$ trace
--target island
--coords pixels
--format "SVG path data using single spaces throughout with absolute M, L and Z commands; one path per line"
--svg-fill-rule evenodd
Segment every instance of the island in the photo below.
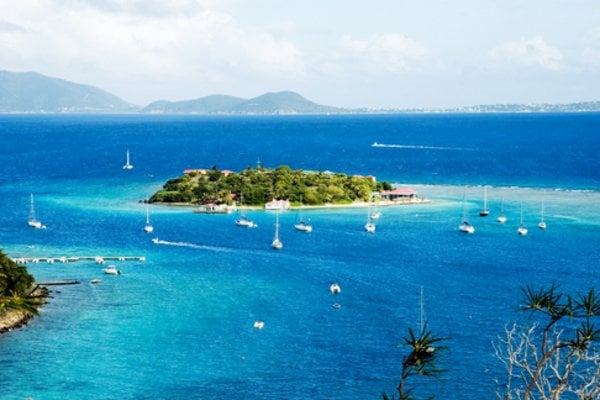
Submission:
M 391 192 L 393 188 L 389 182 L 378 182 L 374 176 L 350 175 L 328 171 L 315 171 L 293 170 L 288 166 L 282 166 L 272 169 L 259 166 L 255 168 L 248 167 L 238 173 L 230 170 L 220 170 L 215 166 L 209 169 L 186 169 L 182 176 L 167 181 L 148 201 L 152 203 L 207 205 L 212 210 L 226 210 L 225 206 L 263 207 L 268 204 L 274 204 L 273 201 L 281 200 L 293 206 L 347 205 L 381 199 L 380 193 Z

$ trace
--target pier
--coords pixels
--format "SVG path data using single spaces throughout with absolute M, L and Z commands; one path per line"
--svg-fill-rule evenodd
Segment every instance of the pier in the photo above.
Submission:
M 24 257 L 12 258 L 12 261 L 18 264 L 41 263 L 46 263 L 50 264 L 57 263 L 71 263 L 81 261 L 92 261 L 98 264 L 103 264 L 107 261 L 118 261 L 122 262 L 127 261 L 131 261 L 146 262 L 146 256 L 72 256 L 70 257 L 62 256 L 60 257 Z

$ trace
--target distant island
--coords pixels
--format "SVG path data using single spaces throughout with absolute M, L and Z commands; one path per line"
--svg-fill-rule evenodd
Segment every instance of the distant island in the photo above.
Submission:
M 253 168 L 249 167 L 238 173 L 228 170 L 220 170 L 214 165 L 211 169 L 201 169 L 185 170 L 183 176 L 166 181 L 162 190 L 156 192 L 148 201 L 152 203 L 181 203 L 198 205 L 210 203 L 228 205 L 235 203 L 250 206 L 263 206 L 274 199 L 284 199 L 294 204 L 314 205 L 335 204 L 350 204 L 354 202 L 370 201 L 374 192 L 393 189 L 389 182 L 378 182 L 371 176 L 348 175 L 340 173 L 313 171 L 293 170 L 287 166 L 280 166 L 274 169 L 261 167 Z
M 49 77 L 35 72 L 20 72 L 0 71 L 0 114 L 15 113 L 42 114 L 46 113 L 115 114 L 170 114 L 193 115 L 278 115 L 367 114 L 432 113 L 514 113 L 537 112 L 600 112 L 600 101 L 595 101 L 560 104 L 503 104 L 479 105 L 451 108 L 414 108 L 410 109 L 394 108 L 342 108 L 318 104 L 309 100 L 297 93 L 289 91 L 266 93 L 250 99 L 218 94 L 182 101 L 159 100 L 144 106 L 135 105 L 94 86 L 75 83 L 62 79 Z

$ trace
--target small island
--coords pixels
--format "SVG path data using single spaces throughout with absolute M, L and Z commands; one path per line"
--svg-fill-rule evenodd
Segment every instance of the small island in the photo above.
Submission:
M 288 166 L 280 166 L 274 169 L 261 167 L 253 168 L 249 167 L 238 173 L 228 170 L 220 170 L 215 166 L 209 169 L 195 169 L 185 170 L 183 176 L 169 180 L 163 185 L 163 189 L 154 194 L 148 201 L 151 203 L 191 204 L 196 205 L 205 204 L 229 206 L 234 204 L 238 206 L 261 207 L 275 199 L 287 200 L 292 205 L 321 206 L 326 204 L 347 205 L 355 203 L 372 201 L 379 192 L 392 190 L 392 185 L 388 182 L 379 182 L 372 176 L 349 175 L 327 171 L 315 171 L 293 170 Z

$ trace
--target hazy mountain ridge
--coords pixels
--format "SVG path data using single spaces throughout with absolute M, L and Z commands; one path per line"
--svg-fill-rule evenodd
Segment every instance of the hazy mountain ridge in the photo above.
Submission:
M 136 111 L 138 107 L 121 99 L 113 94 L 89 85 L 79 84 L 56 78 L 51 78 L 35 72 L 18 72 L 0 71 L 0 112 L 7 113 L 17 112 L 28 113 L 115 113 Z
M 294 92 L 288 91 L 266 93 L 262 95 L 249 99 L 225 95 L 212 95 L 190 100 L 178 101 L 161 100 L 153 102 L 144 107 L 139 107 L 97 87 L 46 76 L 35 72 L 12 72 L 0 70 L 0 113 L 131 113 L 225 115 L 276 115 L 299 114 L 365 114 L 388 113 L 514 113 L 537 112 L 600 112 L 600 101 L 593 101 L 559 104 L 495 104 L 448 108 L 414 108 L 410 109 L 394 108 L 341 108 L 317 104 Z

